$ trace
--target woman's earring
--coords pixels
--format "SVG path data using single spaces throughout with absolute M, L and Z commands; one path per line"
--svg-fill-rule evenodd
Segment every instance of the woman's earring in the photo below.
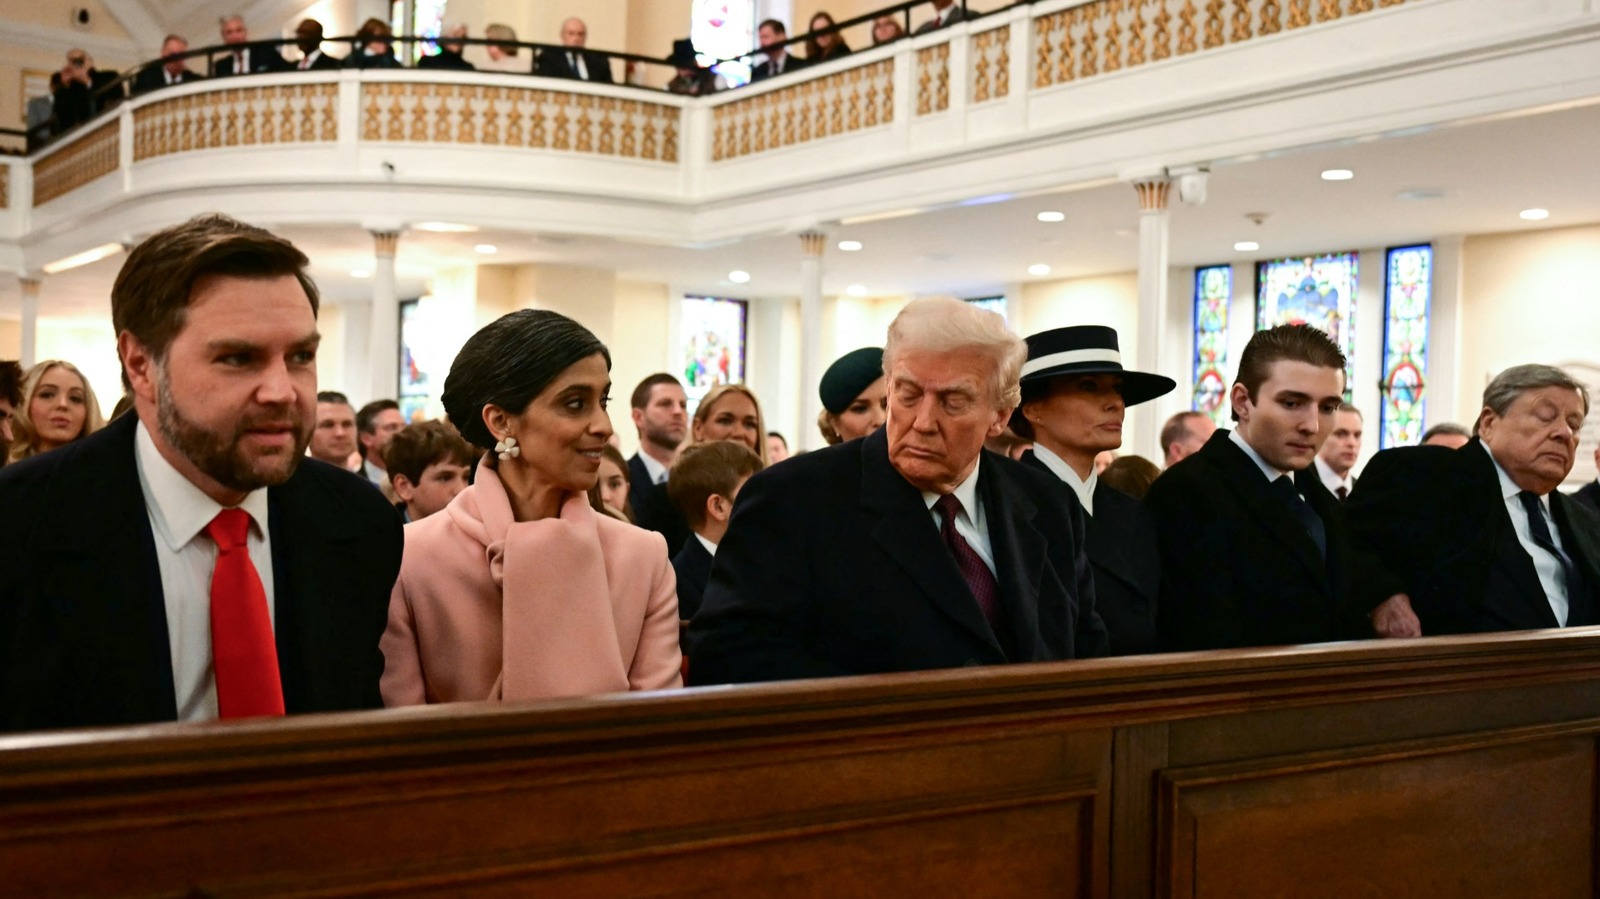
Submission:
M 494 448 L 500 460 L 508 460 L 512 458 L 520 456 L 520 448 L 517 444 L 517 439 L 511 436 L 506 436 L 498 441 Z

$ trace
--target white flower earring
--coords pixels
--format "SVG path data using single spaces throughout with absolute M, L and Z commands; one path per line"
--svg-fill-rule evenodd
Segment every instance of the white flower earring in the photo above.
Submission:
M 497 442 L 494 449 L 497 454 L 499 459 L 503 461 L 520 456 L 520 448 L 517 444 L 516 438 L 511 436 L 506 436 Z

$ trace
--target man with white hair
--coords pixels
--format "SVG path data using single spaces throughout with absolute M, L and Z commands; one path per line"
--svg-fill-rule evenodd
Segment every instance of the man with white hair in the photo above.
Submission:
M 251 43 L 242 15 L 230 14 L 222 17 L 219 22 L 220 35 L 228 51 L 214 59 L 213 73 L 215 77 L 229 77 L 237 75 L 266 73 L 284 71 L 292 68 L 272 44 L 260 42 Z
M 609 60 L 604 54 L 586 49 L 587 28 L 582 18 L 572 17 L 565 20 L 561 27 L 561 49 L 547 48 L 539 52 L 535 73 L 542 76 L 587 81 L 606 84 L 614 83 Z
M 1020 372 L 1027 350 L 999 316 L 956 300 L 932 298 L 909 303 L 890 326 L 883 359 L 889 392 L 887 424 L 872 435 L 785 461 L 754 476 L 742 489 L 699 612 L 691 624 L 688 648 L 690 681 L 697 684 L 764 681 L 1068 659 L 1104 654 L 1107 633 L 1094 608 L 1093 585 L 1084 550 L 1082 514 L 1059 480 L 983 449 L 984 441 L 1000 434 L 1020 398 Z
M 1360 610 L 1368 610 L 1377 635 L 1395 637 L 1600 625 L 1600 516 L 1557 490 L 1575 463 L 1579 432 L 1590 408 L 1586 388 L 1562 370 L 1546 365 L 1518 365 L 1499 374 L 1486 386 L 1473 438 L 1458 450 L 1437 446 L 1404 447 L 1381 452 L 1372 459 L 1346 508 L 1352 543 L 1360 557 L 1355 568 L 1355 598 Z

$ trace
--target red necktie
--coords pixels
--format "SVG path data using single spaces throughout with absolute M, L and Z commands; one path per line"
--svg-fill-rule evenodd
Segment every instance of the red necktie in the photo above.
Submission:
M 238 508 L 222 510 L 205 529 L 219 547 L 211 585 L 211 635 L 220 717 L 224 719 L 259 716 L 282 716 L 285 710 L 273 632 L 264 587 L 248 553 L 249 515 Z
M 999 607 L 997 583 L 994 576 L 982 559 L 958 532 L 955 526 L 955 517 L 962 507 L 960 501 L 952 494 L 945 494 L 935 502 L 934 508 L 941 516 L 940 534 L 954 558 L 965 582 L 992 628 L 997 625 Z

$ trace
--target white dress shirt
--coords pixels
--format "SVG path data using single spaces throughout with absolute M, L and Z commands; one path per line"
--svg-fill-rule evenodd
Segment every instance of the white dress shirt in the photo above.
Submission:
M 1081 479 L 1069 465 L 1057 455 L 1039 443 L 1035 443 L 1032 448 L 1035 455 L 1051 472 L 1073 489 L 1085 513 L 1093 517 L 1093 495 L 1098 482 L 1098 472 L 1091 467 L 1091 472 L 1087 480 Z
M 989 529 L 977 491 L 978 473 L 982 464 L 981 459 L 979 465 L 975 466 L 971 474 L 952 491 L 961 505 L 961 510 L 955 517 L 955 527 L 957 531 L 984 563 L 991 573 L 997 575 L 989 533 Z M 922 496 L 936 528 L 942 528 L 942 515 L 933 508 L 942 494 L 923 491 Z
M 389 477 L 386 470 L 375 465 L 370 459 L 365 459 L 362 464 L 361 473 L 372 483 L 381 489 L 389 483 Z
M 1532 559 L 1540 581 L 1557 622 L 1563 627 L 1567 624 L 1569 608 L 1565 571 L 1562 561 L 1535 543 L 1532 537 L 1529 516 L 1518 495 L 1522 492 L 1490 452 L 1498 476 L 1505 505 L 1520 544 Z M 1539 496 L 1539 505 L 1554 544 L 1559 551 L 1565 552 L 1559 532 L 1550 513 L 1548 496 Z M 1485 453 L 1489 449 L 1480 445 Z
M 713 542 L 696 532 L 692 532 L 692 536 L 703 546 L 710 555 L 714 557 L 717 551 L 718 544 Z
M 1344 487 L 1346 498 L 1353 489 L 1354 481 L 1352 474 L 1348 472 L 1342 479 L 1319 455 L 1314 462 L 1319 477 L 1326 488 L 1337 497 L 1339 488 Z
M 136 428 L 135 455 L 145 505 L 152 529 L 163 593 L 179 721 L 211 720 L 218 717 L 210 628 L 210 589 L 218 548 L 204 530 L 223 508 L 175 469 L 159 452 L 142 421 Z M 267 601 L 269 619 L 275 623 L 275 597 L 266 490 L 258 488 L 239 505 L 250 517 L 248 553 L 261 579 Z
M 638 454 L 646 469 L 652 484 L 661 484 L 667 482 L 668 468 L 642 450 Z
M 586 62 L 582 51 L 569 50 L 567 53 L 570 68 L 577 79 L 586 81 L 590 80 Z

